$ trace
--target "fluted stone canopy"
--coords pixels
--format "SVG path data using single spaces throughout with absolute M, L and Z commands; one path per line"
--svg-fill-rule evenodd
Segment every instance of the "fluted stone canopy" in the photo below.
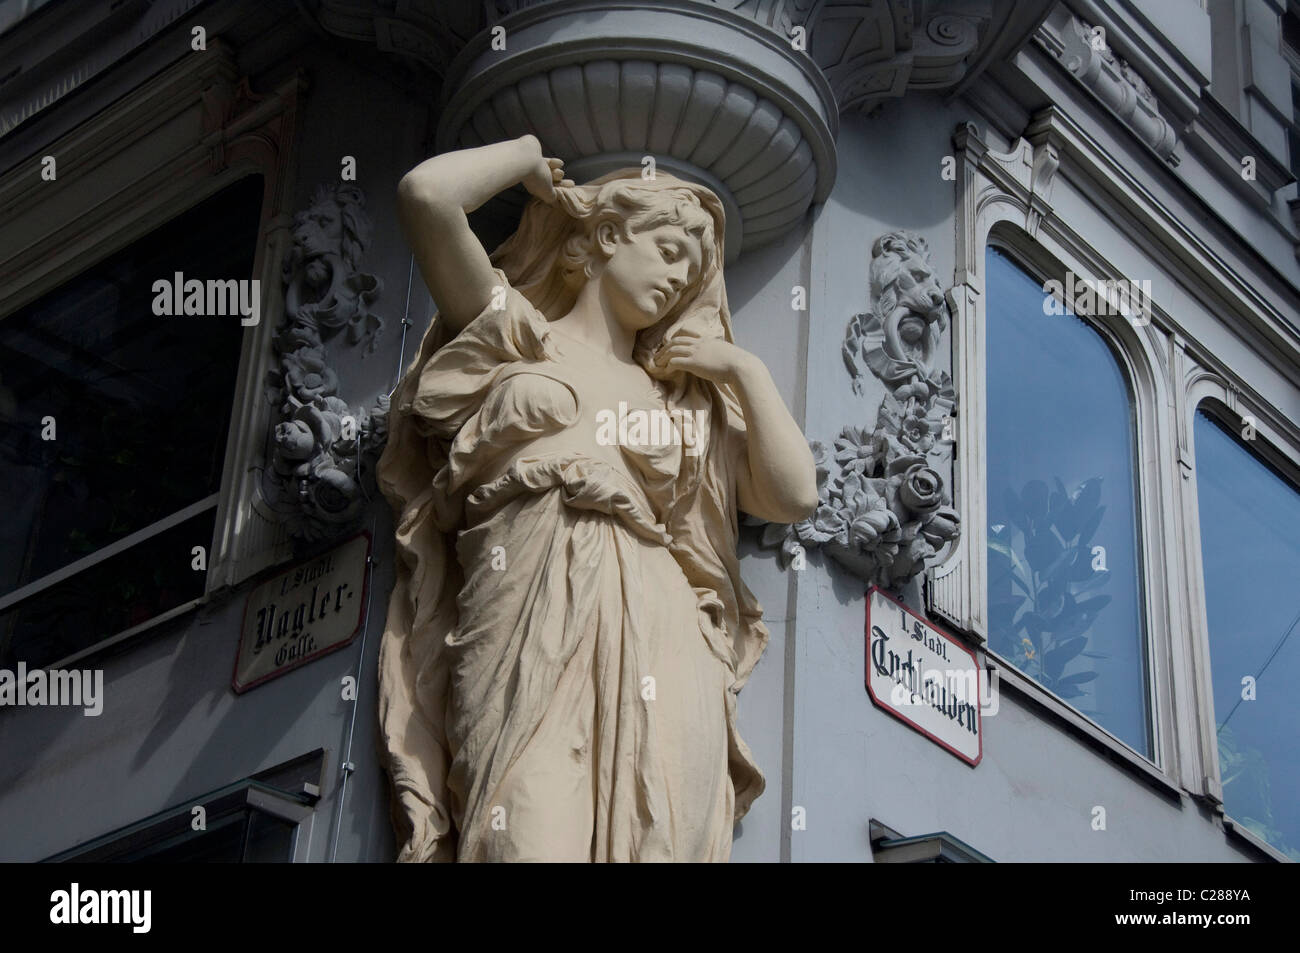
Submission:
M 377 0 L 310 0 L 305 4 L 325 30 L 371 42 L 431 75 L 440 85 L 436 151 L 464 148 L 533 133 L 578 182 L 653 158 L 655 167 L 711 187 L 726 205 L 728 259 L 785 234 L 830 193 L 836 174 L 836 139 L 841 111 L 867 111 L 912 89 L 957 92 L 989 64 L 1012 53 L 1044 19 L 1050 0 L 875 0 L 425 0 L 411 0 L 395 5 Z M 492 200 L 488 215 L 515 221 L 527 196 L 520 188 Z
M 834 179 L 838 115 L 830 88 L 812 60 L 748 17 L 691 0 L 668 0 L 650 7 L 583 1 L 521 5 L 493 24 L 505 29 L 506 51 L 493 49 L 491 28 L 475 37 L 450 68 L 437 142 L 439 151 L 535 133 L 548 153 L 562 157 L 578 182 L 623 166 L 642 166 L 650 156 L 658 168 L 712 187 L 726 205 L 728 258 L 786 232 L 803 217 L 812 202 L 826 199 Z

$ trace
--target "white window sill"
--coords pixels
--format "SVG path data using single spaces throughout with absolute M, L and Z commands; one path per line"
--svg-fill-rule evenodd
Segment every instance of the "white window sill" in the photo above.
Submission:
M 997 670 L 1000 687 L 1010 687 L 1019 696 L 1054 716 L 1056 720 L 1087 743 L 1156 789 L 1160 793 L 1180 802 L 1185 792 L 1156 764 L 1104 730 L 1037 682 L 985 648 L 983 650 L 988 667 Z

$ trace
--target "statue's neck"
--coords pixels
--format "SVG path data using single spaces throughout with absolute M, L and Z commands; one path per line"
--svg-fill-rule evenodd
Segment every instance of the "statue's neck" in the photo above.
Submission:
M 611 306 L 602 291 L 599 280 L 592 279 L 586 282 L 569 312 L 550 324 L 563 335 L 580 340 L 599 351 L 606 352 L 619 361 L 628 364 L 635 363 L 632 357 L 636 342 L 636 331 L 628 329 L 618 322 Z

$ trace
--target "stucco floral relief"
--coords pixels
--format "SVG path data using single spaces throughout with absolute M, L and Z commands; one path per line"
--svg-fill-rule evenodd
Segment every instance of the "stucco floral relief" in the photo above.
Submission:
M 905 231 L 886 234 L 873 243 L 870 269 L 872 310 L 852 316 L 842 348 L 854 393 L 862 397 L 884 388 L 872 426 L 845 425 L 830 447 L 819 441 L 811 441 L 818 468 L 819 504 L 813 516 L 792 525 L 767 524 L 761 537 L 764 545 L 781 545 L 783 562 L 788 564 L 801 550 L 820 549 L 860 579 L 898 589 L 948 550 L 960 531 L 960 518 L 952 504 L 951 485 L 955 393 L 949 373 L 939 369 L 941 337 L 949 318 L 944 290 L 936 280 L 925 240 Z
M 361 259 L 370 239 L 371 223 L 364 210 L 365 196 L 356 186 L 341 184 L 319 188 L 310 207 L 295 216 L 292 250 L 284 262 L 285 318 L 273 341 L 279 360 L 267 383 L 267 397 L 278 409 L 278 421 L 273 425 L 271 461 L 264 475 L 263 495 L 294 537 L 312 542 L 336 535 L 353 524 L 373 491 L 373 465 L 386 440 L 388 398 L 382 395 L 371 408 L 354 408 L 339 396 L 340 382 L 329 348 L 335 339 L 371 352 L 384 322 L 370 307 L 382 290 L 382 280 L 361 270 Z

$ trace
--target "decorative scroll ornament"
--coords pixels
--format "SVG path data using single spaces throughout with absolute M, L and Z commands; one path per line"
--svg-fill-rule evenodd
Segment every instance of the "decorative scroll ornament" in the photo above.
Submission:
M 935 277 L 924 238 L 899 230 L 881 237 L 873 244 L 870 271 L 874 311 L 852 316 L 842 350 L 855 394 L 863 395 L 866 366 L 885 387 L 873 429 L 846 426 L 834 442 L 833 453 L 818 441 L 811 442 L 818 469 L 819 505 L 812 517 L 792 525 L 768 525 L 762 535 L 764 545 L 781 544 L 784 564 L 802 548 L 824 548 L 827 554 L 863 580 L 896 589 L 902 587 L 956 539 L 960 523 L 945 475 L 952 472 L 952 414 L 957 400 L 949 373 L 938 369 L 941 335 L 948 322 L 945 294 Z
M 292 249 L 283 266 L 285 317 L 274 342 L 280 366 L 268 374 L 267 399 L 279 406 L 280 420 L 274 427 L 274 448 L 270 467 L 264 473 L 263 494 L 272 510 L 283 519 L 291 536 L 307 541 L 326 539 L 348 528 L 356 520 L 373 490 L 373 466 L 386 440 L 388 397 L 380 396 L 373 407 L 355 410 L 338 396 L 339 378 L 330 361 L 328 344 L 342 338 L 349 346 L 364 345 L 363 356 L 371 352 L 384 322 L 369 309 L 382 290 L 380 278 L 360 270 L 360 262 L 370 239 L 371 223 L 364 211 L 365 194 L 352 184 L 319 187 L 308 210 L 295 215 Z

